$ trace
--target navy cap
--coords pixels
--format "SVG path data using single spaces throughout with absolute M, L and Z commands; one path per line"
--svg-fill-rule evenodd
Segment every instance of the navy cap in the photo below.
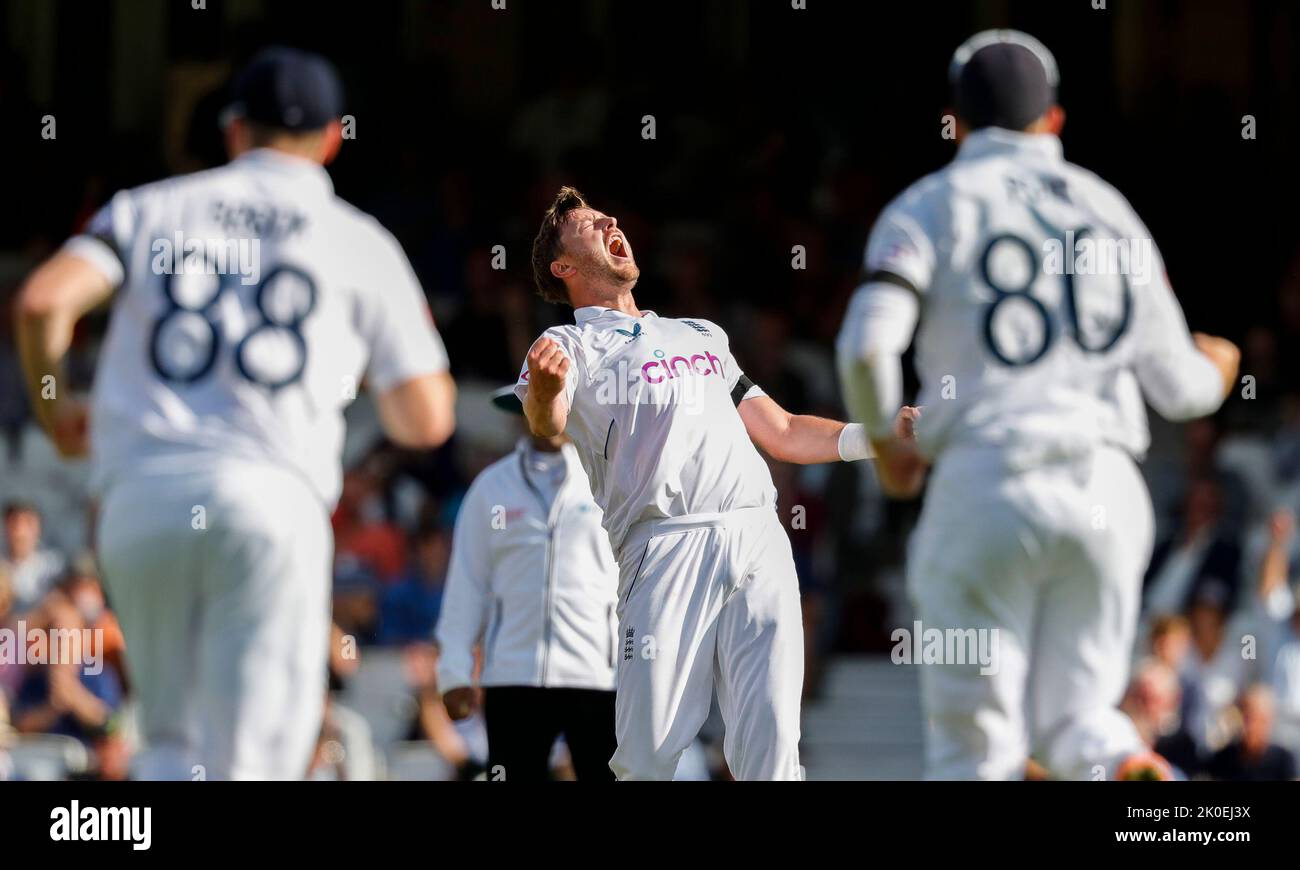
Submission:
M 1055 101 L 1059 76 L 1054 58 L 1044 45 L 1026 34 L 1008 29 L 978 33 L 961 46 L 954 54 L 949 72 L 958 113 L 972 128 L 999 127 L 1014 130 L 1022 130 L 1043 114 Z
M 342 88 L 336 71 L 329 61 L 318 55 L 286 47 L 273 47 L 262 50 L 238 73 L 231 85 L 231 100 L 222 118 L 241 117 L 268 126 L 295 131 L 319 129 L 342 114 Z

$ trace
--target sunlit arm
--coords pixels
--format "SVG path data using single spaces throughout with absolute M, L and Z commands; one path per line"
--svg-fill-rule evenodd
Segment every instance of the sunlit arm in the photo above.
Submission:
M 570 360 L 559 345 L 553 339 L 543 336 L 536 341 L 528 353 L 529 383 L 523 403 L 524 413 L 533 434 L 542 437 L 553 437 L 563 432 L 567 424 L 569 401 L 566 386 L 571 367 Z
M 381 423 L 387 435 L 400 446 L 415 449 L 432 449 L 441 445 L 450 437 L 455 426 L 455 407 L 456 389 L 454 381 L 447 372 L 436 372 L 410 379 L 378 395 L 376 401 Z
M 524 412 L 531 432 L 540 437 L 552 437 L 563 432 L 567 424 L 568 410 L 568 401 L 566 395 L 562 392 L 554 396 L 548 401 L 538 396 L 537 392 L 530 385 L 523 403 Z
M 743 400 L 737 408 L 752 441 L 773 459 L 798 464 L 811 464 L 841 461 L 839 446 L 840 435 L 847 425 L 843 422 L 807 415 L 795 415 L 788 412 L 767 396 L 757 396 Z
M 15 300 L 15 321 L 16 343 L 26 389 L 35 418 L 50 437 L 62 456 L 77 456 L 85 452 L 85 428 L 84 409 L 77 408 L 67 388 L 64 364 L 78 320 L 111 297 L 114 287 L 100 269 L 75 254 L 60 251 L 39 267 L 24 282 Z

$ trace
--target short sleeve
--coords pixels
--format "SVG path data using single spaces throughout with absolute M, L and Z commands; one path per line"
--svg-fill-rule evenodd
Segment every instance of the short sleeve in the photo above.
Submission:
M 72 237 L 65 244 L 62 250 L 89 262 L 105 275 L 112 286 L 117 287 L 124 283 L 133 238 L 139 221 L 136 205 L 130 191 L 120 191 L 93 215 L 81 233 Z
M 570 364 L 566 380 L 566 399 L 571 408 L 575 396 L 579 376 L 578 372 L 580 364 L 577 354 L 574 350 L 572 339 L 560 330 L 552 328 L 547 330 L 537 340 L 544 338 L 549 338 L 555 341 L 569 360 Z M 529 372 L 528 363 L 525 358 L 514 388 L 515 394 L 522 403 L 526 397 L 529 379 Z
M 881 214 L 871 232 L 864 256 L 865 280 L 897 283 L 919 293 L 924 293 L 930 285 L 935 271 L 935 247 L 920 218 L 916 207 L 909 205 L 909 201 L 896 201 Z
M 726 357 L 723 361 L 723 374 L 734 405 L 738 405 L 744 400 L 767 395 L 763 389 L 752 381 L 744 372 L 731 350 L 729 340 L 723 330 L 714 323 L 707 321 L 699 321 L 711 332 L 724 338 L 727 343 Z
M 372 388 L 382 392 L 420 376 L 447 371 L 448 359 L 444 344 L 435 326 L 426 298 L 408 261 L 394 239 L 382 239 L 379 255 L 373 258 L 373 283 L 365 298 L 369 303 L 366 333 L 370 355 L 367 376 Z
M 1208 357 L 1198 351 L 1188 330 L 1184 315 L 1162 271 L 1144 287 L 1133 288 L 1138 297 L 1135 307 L 1136 357 L 1132 366 L 1148 402 L 1167 420 L 1180 421 L 1214 413 L 1223 401 L 1223 383 L 1221 374 Z

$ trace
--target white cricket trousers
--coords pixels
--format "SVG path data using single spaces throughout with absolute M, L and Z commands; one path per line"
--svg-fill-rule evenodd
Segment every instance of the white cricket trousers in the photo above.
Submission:
M 698 514 L 634 525 L 621 549 L 619 621 L 620 656 L 617 674 L 616 715 L 617 749 L 609 764 L 619 780 L 672 780 L 679 759 L 708 716 L 715 685 L 725 726 L 724 755 L 737 780 L 795 780 L 801 778 L 798 751 L 803 665 L 803 631 L 797 576 L 787 535 L 771 506 L 714 514 Z
M 131 687 L 138 701 L 143 748 L 133 762 L 133 776 L 142 779 L 301 779 L 306 773 L 321 728 L 327 671 L 332 533 L 323 503 L 300 477 L 286 470 L 263 465 L 235 465 L 223 462 L 219 468 L 179 474 L 146 474 L 123 479 L 109 489 L 102 502 L 97 541 L 109 599 L 123 629 Z
M 1071 779 L 1112 779 L 1125 756 L 1146 749 L 1129 719 L 1116 708 L 1125 689 L 1138 616 L 1142 578 L 1152 550 L 1153 514 L 1147 488 L 1130 456 L 1107 445 L 1085 457 L 1018 472 L 1005 468 L 1000 451 L 990 448 L 954 448 L 943 456 L 932 474 L 909 559 L 908 585 L 924 630 L 997 630 L 993 673 L 981 673 L 981 664 L 920 664 L 923 707 L 927 717 L 926 776 L 933 779 L 1022 779 L 1031 752 L 1056 777 Z

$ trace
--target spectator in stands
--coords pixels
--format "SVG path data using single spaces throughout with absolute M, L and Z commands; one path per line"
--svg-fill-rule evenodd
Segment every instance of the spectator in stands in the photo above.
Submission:
M 1251 507 L 1251 485 L 1240 469 L 1225 461 L 1221 447 L 1224 432 L 1219 421 L 1214 416 L 1186 422 L 1181 427 L 1182 442 L 1181 454 L 1175 462 L 1171 456 L 1162 462 L 1155 458 L 1143 471 L 1151 476 L 1152 498 L 1157 517 L 1158 542 L 1180 539 L 1179 528 L 1189 522 L 1188 507 L 1204 507 L 1202 503 L 1191 504 L 1198 495 L 1192 492 L 1203 481 L 1212 481 L 1214 485 L 1214 526 L 1218 536 L 1231 539 L 1240 533 Z
M 1275 475 L 1278 486 L 1284 488 L 1293 488 L 1300 484 L 1300 393 L 1289 392 L 1281 398 L 1280 426 L 1273 437 L 1273 467 L 1269 470 Z
M 329 645 L 328 678 L 325 712 L 315 754 L 309 765 L 308 779 L 317 780 L 371 780 L 377 778 L 378 771 L 373 734 L 368 720 L 341 700 L 340 695 L 360 670 L 360 651 L 355 637 L 349 637 L 336 622 L 331 625 Z
M 406 565 L 406 542 L 404 532 L 389 519 L 385 498 L 384 485 L 388 476 L 388 458 L 380 452 L 369 457 L 361 466 L 346 473 L 339 503 L 332 520 L 335 536 L 336 559 L 342 561 L 347 558 L 364 563 L 368 570 L 381 582 L 387 583 L 396 579 Z
M 1295 530 L 1295 517 L 1289 510 L 1276 511 L 1270 520 L 1268 548 L 1261 562 L 1258 595 L 1263 617 L 1261 652 L 1265 668 L 1262 679 L 1271 685 L 1275 694 L 1277 719 L 1276 740 L 1294 753 L 1300 752 L 1300 607 L 1296 606 L 1295 594 L 1289 584 L 1290 571 L 1289 558 Z
M 1200 769 L 1200 756 L 1194 741 L 1181 726 L 1179 714 L 1181 690 L 1177 672 L 1166 663 L 1156 658 L 1146 660 L 1139 665 L 1121 704 L 1121 709 L 1128 714 L 1145 743 L 1168 761 L 1186 778 L 1194 777 Z
M 10 570 L 4 561 L 0 559 L 0 627 L 7 626 L 13 611 L 14 596 L 10 576 Z
M 1171 717 L 1161 723 L 1161 729 L 1153 743 L 1155 749 L 1187 777 L 1192 777 L 1199 771 L 1201 764 L 1200 749 L 1184 721 L 1185 701 L 1196 696 L 1199 691 L 1189 670 L 1189 656 L 1192 646 L 1192 634 L 1189 619 L 1180 615 L 1163 615 L 1153 619 L 1150 630 L 1150 659 L 1136 670 L 1134 680 L 1135 684 L 1142 667 L 1152 669 L 1159 663 L 1175 680 L 1175 708 Z M 1153 679 L 1160 680 L 1161 676 L 1157 674 Z
M 82 649 L 79 656 L 61 656 L 56 663 L 52 651 L 48 663 L 28 663 L 24 668 L 23 678 L 12 706 L 12 724 L 19 733 L 64 735 L 79 740 L 95 751 L 96 763 L 93 775 L 110 778 L 122 778 L 125 773 L 126 750 L 115 720 L 124 697 L 116 670 L 110 667 L 94 668 L 86 665 L 94 651 Z M 40 606 L 37 618 L 48 631 L 51 645 L 60 637 L 71 638 L 67 648 L 72 649 L 80 643 L 86 626 L 78 610 L 65 595 L 49 595 Z
M 105 671 L 112 671 L 123 696 L 130 694 L 125 658 L 125 641 L 115 615 L 108 609 L 95 560 L 91 553 L 83 553 L 74 560 L 55 593 L 64 598 L 76 611 L 83 625 L 90 630 L 91 655 L 102 664 Z M 132 748 L 122 734 L 112 730 L 94 742 L 96 753 L 96 774 L 99 779 L 124 780 L 128 775 Z
M 1163 615 L 1155 618 L 1151 624 L 1150 643 L 1152 656 L 1173 670 L 1175 674 L 1181 674 L 1191 645 L 1191 632 L 1189 623 L 1185 616 L 1178 615 Z
M 102 643 L 102 649 L 96 649 L 95 653 L 101 656 L 104 666 L 114 670 L 124 691 L 129 692 L 128 676 L 125 661 L 125 641 L 116 617 L 108 608 L 94 556 L 87 552 L 74 559 L 66 575 L 60 582 L 57 589 L 77 611 L 84 625 L 91 630 L 96 643 Z
M 1182 673 L 1184 690 L 1181 721 L 1203 754 L 1218 749 L 1226 740 L 1225 715 L 1246 683 L 1246 660 L 1242 654 L 1242 647 L 1227 635 L 1228 618 L 1225 588 L 1215 584 L 1206 584 L 1192 605 L 1189 620 L 1192 644 L 1191 654 L 1186 658 Z
M 1271 690 L 1265 685 L 1257 684 L 1245 690 L 1236 704 L 1241 720 L 1240 734 L 1235 740 L 1216 753 L 1207 766 L 1207 771 L 1216 779 L 1231 781 L 1263 781 L 1294 780 L 1297 775 L 1296 758 L 1291 752 L 1272 742 L 1272 732 L 1275 719 L 1275 701 Z
M 450 716 L 439 688 L 438 671 L 440 651 L 434 643 L 412 643 L 403 648 L 403 663 L 407 682 L 416 702 L 415 713 L 406 736 L 408 740 L 428 740 L 435 750 L 451 766 L 456 779 L 472 779 L 484 770 L 486 758 L 476 757 L 472 746 Z
M 9 729 L 9 716 L 8 699 L 15 686 L 11 684 L 13 676 L 17 676 L 17 667 L 0 660 L 0 738 Z M 0 630 L 8 625 L 12 601 L 12 594 L 7 567 L 0 561 Z M 0 765 L 3 764 L 3 751 L 0 749 Z M 0 774 L 0 782 L 5 778 Z
M 60 553 L 41 546 L 42 522 L 39 510 L 31 503 L 17 501 L 6 504 L 4 511 L 4 549 L 3 560 L 7 564 L 14 601 L 12 606 L 15 614 L 21 614 L 36 607 L 60 578 L 66 568 L 66 561 Z
M 1290 619 L 1286 637 L 1272 660 L 1268 677 L 1275 694 L 1278 710 L 1277 736 L 1279 742 L 1295 753 L 1300 753 L 1300 608 L 1295 608 Z
M 1274 503 L 1289 505 L 1293 507 L 1300 506 L 1300 393 L 1292 392 L 1282 398 L 1282 424 L 1274 435 L 1271 445 L 1271 463 L 1267 469 L 1268 479 L 1273 488 L 1271 499 Z M 1288 558 L 1296 554 L 1294 549 L 1289 549 Z M 1291 542 L 1295 543 L 1293 536 Z
M 1222 494 L 1218 481 L 1205 477 L 1191 482 L 1186 495 L 1181 524 L 1173 536 L 1156 546 L 1144 583 L 1144 609 L 1148 618 L 1169 614 L 1186 613 L 1194 600 L 1198 599 L 1208 587 L 1214 588 L 1228 614 L 1233 609 L 1238 591 L 1241 549 L 1220 527 L 1222 516 Z
M 358 645 L 370 645 L 376 643 L 379 617 L 378 601 L 381 587 L 368 564 L 350 555 L 345 554 L 336 559 L 333 586 L 333 618 L 338 628 Z
M 411 567 L 400 581 L 383 591 L 380 605 L 379 626 L 377 642 L 382 645 L 393 645 L 414 642 L 428 642 L 431 638 L 440 613 L 450 554 L 450 536 L 445 529 L 435 524 L 427 524 L 418 531 L 413 542 L 413 558 Z
M 307 779 L 315 781 L 374 781 L 378 772 L 371 731 L 364 717 L 339 703 L 333 696 L 327 693 L 321 731 L 309 768 Z

